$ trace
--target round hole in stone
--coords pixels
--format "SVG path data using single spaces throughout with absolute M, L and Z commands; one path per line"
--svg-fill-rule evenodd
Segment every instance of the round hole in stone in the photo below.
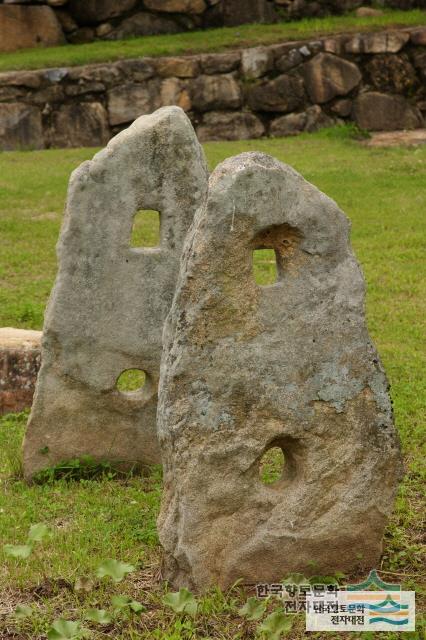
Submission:
M 117 389 L 122 392 L 136 392 L 142 389 L 145 384 L 146 380 L 146 374 L 143 370 L 139 369 L 127 369 L 121 373 L 117 380 L 116 385 Z
M 269 486 L 274 484 L 282 478 L 285 465 L 285 456 L 282 448 L 278 446 L 272 446 L 266 450 L 260 460 L 259 469 L 259 476 L 262 483 Z

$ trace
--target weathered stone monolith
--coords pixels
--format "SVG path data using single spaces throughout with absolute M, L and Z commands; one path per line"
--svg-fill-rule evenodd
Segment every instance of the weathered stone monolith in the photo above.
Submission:
M 196 209 L 205 196 L 208 176 L 204 155 L 189 120 L 180 108 L 168 107 L 138 119 L 131 127 L 118 135 L 91 161 L 85 162 L 72 174 L 64 222 L 58 247 L 59 271 L 45 317 L 41 368 L 24 446 L 25 473 L 28 478 L 42 468 L 86 455 L 98 460 L 120 463 L 127 468 L 160 461 L 156 432 L 157 387 L 162 346 L 162 327 L 173 297 L 183 241 Z M 130 238 L 135 213 L 140 209 L 159 211 L 161 220 L 160 245 L 153 248 L 130 248 Z M 116 380 L 127 369 L 142 369 L 146 375 L 146 383 L 139 392 L 123 393 L 116 388 Z
M 225 588 L 241 577 L 246 582 L 278 582 L 291 571 L 320 574 L 375 567 L 380 555 L 384 527 L 392 506 L 401 467 L 398 439 L 394 428 L 386 378 L 366 328 L 364 308 L 364 279 L 349 244 L 349 222 L 334 202 L 289 167 L 260 153 L 247 153 L 223 162 L 210 177 L 208 201 L 197 213 L 185 244 L 175 297 L 165 327 L 158 410 L 158 427 L 165 474 L 164 495 L 158 526 L 165 553 L 165 575 L 174 586 L 186 585 L 199 591 L 215 583 Z M 279 276 L 275 285 L 258 286 L 253 275 L 252 253 L 259 248 L 274 248 Z M 272 484 L 264 484 L 258 473 L 263 454 L 273 446 L 282 449 L 285 461 L 282 477 Z

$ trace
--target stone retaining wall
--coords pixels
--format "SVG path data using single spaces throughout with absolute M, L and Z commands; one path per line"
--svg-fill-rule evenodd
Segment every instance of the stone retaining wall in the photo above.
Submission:
M 108 139 L 140 115 L 149 113 L 161 106 L 177 104 L 187 111 L 201 140 L 238 139 L 290 135 L 345 121 L 355 121 L 361 129 L 372 130 L 416 129 L 423 126 L 426 109 L 426 27 L 365 34 L 335 36 L 308 42 L 293 42 L 224 53 L 177 57 L 145 58 L 77 67 L 0 73 L 0 149 L 33 149 L 105 145 Z
M 340 14 L 356 8 L 363 4 L 369 5 L 372 1 L 352 0 L 0 0 L 0 51 L 9 51 L 41 44 L 47 46 L 60 44 L 66 41 L 73 43 L 83 43 L 101 39 L 117 39 L 156 34 L 167 34 L 212 27 L 231 26 L 253 22 L 271 23 L 280 20 L 290 20 L 305 17 L 319 17 L 331 14 Z M 380 4 L 387 7 L 403 9 L 426 7 L 426 0 L 382 0 Z

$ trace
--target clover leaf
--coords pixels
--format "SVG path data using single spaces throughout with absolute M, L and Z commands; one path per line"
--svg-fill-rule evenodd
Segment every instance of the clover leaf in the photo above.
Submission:
M 31 526 L 29 532 L 28 536 L 28 540 L 34 542 L 40 542 L 50 535 L 50 532 L 46 524 L 42 523 L 38 523 Z
M 33 549 L 32 545 L 17 545 L 7 544 L 2 547 L 6 555 L 19 559 L 25 559 L 29 557 Z
M 34 610 L 30 607 L 26 605 L 18 605 L 16 606 L 14 614 L 16 619 L 23 619 L 28 617 L 32 615 Z
M 240 615 L 245 617 L 249 620 L 257 620 L 261 618 L 265 611 L 266 607 L 266 602 L 258 600 L 256 597 L 250 597 L 242 608 L 240 608 L 238 612 Z
M 101 578 L 106 577 L 111 577 L 114 582 L 118 582 L 122 581 L 127 574 L 135 571 L 135 567 L 132 565 L 127 563 L 123 563 L 116 560 L 110 559 L 101 563 L 98 568 L 96 572 L 97 577 Z
M 62 618 L 54 621 L 50 629 L 47 634 L 48 640 L 81 640 L 88 637 L 90 632 L 82 627 L 80 622 L 72 621 L 68 621 Z
M 198 605 L 193 595 L 189 590 L 185 588 L 181 588 L 178 592 L 171 592 L 166 594 L 163 599 L 163 603 L 170 607 L 177 613 L 185 613 L 191 616 L 195 616 L 197 612 Z
M 85 619 L 103 625 L 108 624 L 112 621 L 112 617 L 106 610 L 102 609 L 91 608 L 87 611 L 85 615 Z
M 280 640 L 281 636 L 284 635 L 291 630 L 293 623 L 293 619 L 289 616 L 285 615 L 282 610 L 277 610 L 268 616 L 259 627 L 259 629 L 268 640 Z

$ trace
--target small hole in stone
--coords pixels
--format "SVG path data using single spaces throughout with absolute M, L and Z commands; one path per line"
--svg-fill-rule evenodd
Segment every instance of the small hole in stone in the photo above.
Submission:
M 134 216 L 130 245 L 132 248 L 157 247 L 160 243 L 160 215 L 158 211 L 150 210 L 138 210 Z
M 258 285 L 264 286 L 273 284 L 277 282 L 277 264 L 275 251 L 272 249 L 259 249 L 253 251 L 253 273 L 255 281 Z
M 283 450 L 279 446 L 275 446 L 268 449 L 261 458 L 259 468 L 259 477 L 263 484 L 267 485 L 271 485 L 280 480 L 283 474 L 285 463 L 285 458 Z
M 129 369 L 122 372 L 120 376 L 118 377 L 116 385 L 118 390 L 122 392 L 133 392 L 138 391 L 144 386 L 146 379 L 146 375 L 144 371 L 139 369 Z

